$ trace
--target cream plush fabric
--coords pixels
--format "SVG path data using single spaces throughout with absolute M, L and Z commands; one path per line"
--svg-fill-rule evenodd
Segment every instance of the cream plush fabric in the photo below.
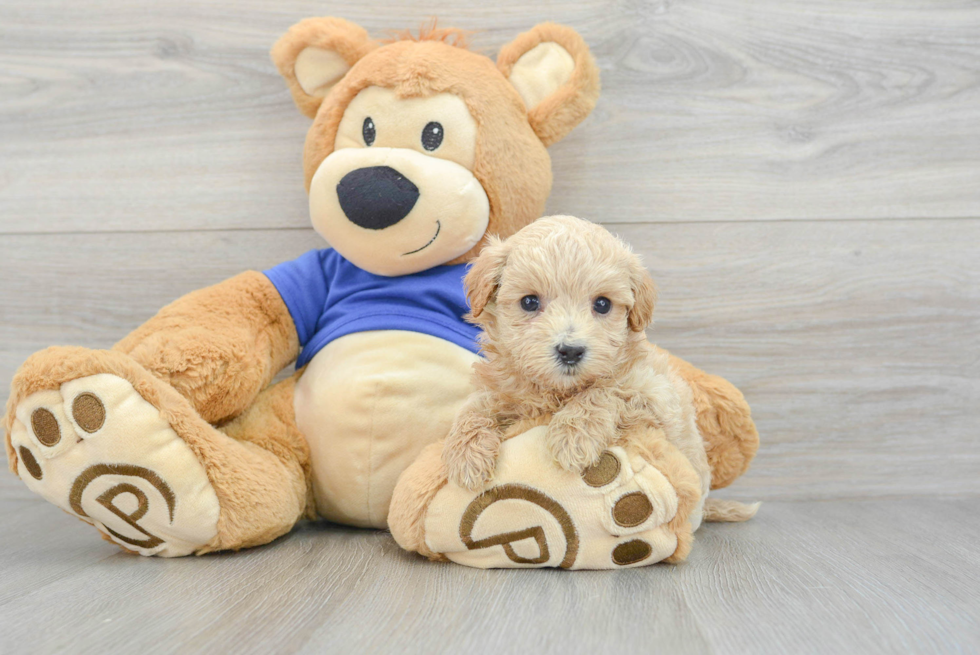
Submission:
M 671 556 L 677 548 L 677 537 L 667 525 L 677 512 L 678 497 L 664 475 L 637 455 L 630 455 L 621 447 L 610 448 L 597 465 L 580 476 L 560 468 L 546 446 L 546 427 L 539 425 L 503 443 L 492 485 L 486 490 L 474 492 L 448 482 L 433 498 L 425 518 L 425 542 L 428 549 L 458 563 L 480 568 L 553 567 L 576 569 L 607 569 L 649 565 Z M 439 456 L 433 448 L 422 457 Z
M 298 381 L 295 394 L 296 421 L 308 441 L 313 462 L 312 479 L 318 513 L 329 520 L 364 527 L 386 527 L 390 500 L 397 478 L 424 447 L 445 437 L 459 408 L 471 390 L 471 366 L 478 356 L 448 341 L 417 332 L 386 330 L 357 333 L 333 341 L 317 354 Z M 407 426 L 411 426 L 412 442 L 404 438 Z
M 11 435 L 12 446 L 23 453 L 38 452 L 44 464 L 42 469 L 31 456 L 20 459 L 18 472 L 28 488 L 69 513 L 97 527 L 110 540 L 139 554 L 169 557 L 188 555 L 216 537 L 220 505 L 205 470 L 185 441 L 181 439 L 156 408 L 141 397 L 128 380 L 109 374 L 98 374 L 66 382 L 57 390 L 44 390 L 30 396 L 18 408 Z M 46 420 L 49 424 L 45 430 L 27 428 Z M 44 436 L 50 447 L 38 440 L 38 432 Z

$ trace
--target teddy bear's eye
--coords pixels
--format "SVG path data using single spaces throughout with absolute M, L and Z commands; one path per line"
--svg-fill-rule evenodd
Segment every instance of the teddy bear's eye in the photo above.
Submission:
M 421 140 L 423 147 L 428 151 L 434 151 L 441 145 L 444 135 L 444 131 L 441 124 L 433 121 L 428 123 L 422 131 Z
M 539 310 L 540 306 L 539 298 L 535 295 L 527 295 L 522 297 L 520 303 L 522 310 L 529 312 L 535 312 Z
M 593 309 L 596 313 L 601 314 L 607 314 L 611 310 L 612 304 L 608 298 L 600 296 L 594 300 Z
M 362 134 L 365 145 L 370 147 L 374 142 L 376 138 L 376 130 L 375 125 L 371 117 L 365 117 L 362 127 Z

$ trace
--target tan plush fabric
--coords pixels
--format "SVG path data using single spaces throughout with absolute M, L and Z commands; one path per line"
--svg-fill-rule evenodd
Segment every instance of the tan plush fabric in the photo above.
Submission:
M 297 334 L 289 312 L 272 283 L 261 273 L 249 271 L 213 286 L 190 293 L 160 310 L 156 315 L 114 346 L 174 388 L 191 403 L 205 421 L 215 423 L 227 420 L 246 410 L 277 373 L 297 357 L 299 350 Z
M 240 453 L 227 461 L 242 467 L 241 472 L 228 478 L 228 485 L 236 485 L 234 495 L 230 494 L 223 501 L 223 508 L 228 507 L 228 518 L 222 526 L 217 541 L 209 546 L 208 550 L 237 549 L 266 543 L 289 531 L 299 518 L 316 518 L 316 513 L 311 484 L 312 473 L 309 448 L 306 437 L 297 426 L 294 411 L 294 392 L 300 372 L 262 392 L 249 410 L 219 430 L 232 439 L 223 440 L 224 447 Z M 237 485 L 246 486 L 244 492 Z
M 371 40 L 366 31 L 358 25 L 339 17 L 307 18 L 290 28 L 288 32 L 280 38 L 272 49 L 271 56 L 280 73 L 286 80 L 296 104 L 305 115 L 313 117 L 331 86 L 324 88 L 324 84 L 334 81 L 329 73 L 323 77 L 318 89 L 311 94 L 306 91 L 295 73 L 297 60 L 307 47 L 335 53 L 351 67 L 379 44 Z
M 425 524 L 428 509 L 434 497 L 448 482 L 442 457 L 443 442 L 436 442 L 425 447 L 411 464 L 399 477 L 393 490 L 392 499 L 389 507 L 388 528 L 402 548 L 415 552 L 434 560 L 446 560 L 444 556 L 433 552 L 426 544 L 425 535 Z
M 246 414 L 230 432 L 243 439 L 239 441 L 217 430 L 202 419 L 191 403 L 173 388 L 153 375 L 122 352 L 53 347 L 32 355 L 15 375 L 5 423 L 8 447 L 12 451 L 11 438 L 19 406 L 31 403 L 32 395 L 59 389 L 88 376 L 105 375 L 126 381 L 141 399 L 156 409 L 156 414 L 170 430 L 186 444 L 204 470 L 220 506 L 214 537 L 207 543 L 198 545 L 194 552 L 239 548 L 268 542 L 286 532 L 306 510 L 308 492 L 303 473 L 307 460 L 305 446 L 292 424 L 292 379 L 288 380 L 264 393 L 252 412 Z M 140 431 L 115 434 L 113 439 L 138 441 Z M 141 466 L 142 455 L 124 464 Z M 11 469 L 17 472 L 17 458 L 10 459 Z M 185 474 L 185 469 L 172 471 L 174 476 Z M 91 465 L 106 463 L 92 460 Z
M 707 458 L 712 470 L 712 489 L 725 488 L 747 470 L 759 447 L 759 436 L 751 416 L 750 408 L 741 392 L 733 385 L 723 378 L 705 373 L 682 359 L 670 355 L 671 366 L 690 385 L 697 414 L 698 428 L 704 440 Z
M 592 112 L 600 92 L 599 71 L 585 41 L 572 28 L 552 23 L 544 23 L 521 35 L 501 50 L 496 63 L 505 77 L 510 77 L 516 64 L 527 54 L 544 43 L 555 43 L 571 56 L 574 61 L 574 69 L 567 81 L 533 107 L 528 107 L 528 119 L 535 132 L 545 145 L 551 145 L 562 138 Z

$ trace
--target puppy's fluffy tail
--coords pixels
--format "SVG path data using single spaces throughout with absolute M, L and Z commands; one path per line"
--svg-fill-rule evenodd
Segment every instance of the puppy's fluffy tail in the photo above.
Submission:
M 751 504 L 744 504 L 737 501 L 712 498 L 710 497 L 705 500 L 703 516 L 703 520 L 707 522 L 740 522 L 747 521 L 755 516 L 762 502 L 758 502 Z

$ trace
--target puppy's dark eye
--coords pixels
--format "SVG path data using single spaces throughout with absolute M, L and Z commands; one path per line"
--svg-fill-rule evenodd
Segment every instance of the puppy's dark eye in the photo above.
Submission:
M 428 151 L 435 151 L 441 144 L 444 137 L 444 131 L 442 125 L 437 122 L 429 122 L 424 128 L 421 135 L 421 141 L 424 148 Z
M 365 145 L 369 147 L 373 144 L 376 138 L 376 130 L 375 125 L 371 117 L 365 117 L 362 127 L 362 134 Z
M 529 295 L 522 297 L 520 302 L 522 310 L 529 312 L 537 312 L 540 308 L 540 303 L 539 298 L 535 295 Z
M 610 311 L 612 307 L 612 303 L 608 298 L 604 297 L 599 297 L 594 300 L 593 309 L 596 313 L 601 314 L 606 314 Z

